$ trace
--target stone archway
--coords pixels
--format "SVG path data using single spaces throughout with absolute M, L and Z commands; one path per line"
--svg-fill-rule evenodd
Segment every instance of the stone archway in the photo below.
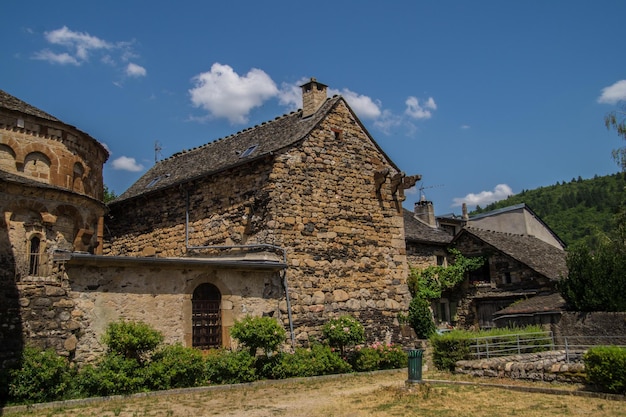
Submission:
M 196 348 L 203 349 L 218 348 L 222 346 L 222 331 L 221 308 L 221 293 L 217 287 L 209 283 L 205 283 L 200 285 L 194 290 L 192 298 L 192 346 Z

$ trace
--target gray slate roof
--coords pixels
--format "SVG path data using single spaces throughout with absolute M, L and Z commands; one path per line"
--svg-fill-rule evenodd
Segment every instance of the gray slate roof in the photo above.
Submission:
M 495 316 L 528 314 L 537 313 L 558 312 L 566 310 L 566 302 L 559 293 L 551 293 L 549 294 L 539 294 L 528 299 L 514 303 L 511 305 L 495 313 Z
M 326 100 L 314 115 L 306 118 L 301 118 L 302 110 L 275 118 L 273 121 L 267 122 L 193 149 L 177 153 L 170 157 L 158 162 L 151 168 L 134 184 L 117 198 L 112 204 L 169 187 L 173 185 L 203 177 L 264 157 L 304 139 L 307 135 L 342 98 L 340 95 Z M 256 144 L 256 149 L 247 156 L 241 157 L 242 153 Z
M 415 218 L 414 213 L 408 210 L 403 209 L 405 235 L 405 239 L 410 242 L 428 243 L 438 245 L 447 245 L 452 241 L 453 237 L 452 235 L 438 228 L 431 227 L 419 220 Z
M 0 90 L 0 108 L 4 108 L 18 112 L 48 120 L 62 123 L 60 120 L 49 114 L 17 98 L 9 94 L 2 90 Z
M 456 240 L 465 233 L 472 235 L 493 247 L 494 248 L 531 268 L 538 273 L 552 280 L 557 280 L 567 274 L 566 257 L 566 252 L 539 239 L 529 235 L 522 235 L 497 232 L 469 227 L 465 227 L 455 238 Z

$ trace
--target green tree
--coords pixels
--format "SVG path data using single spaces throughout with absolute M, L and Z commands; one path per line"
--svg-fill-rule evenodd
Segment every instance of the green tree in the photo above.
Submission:
M 605 125 L 609 130 L 614 129 L 622 139 L 626 140 L 626 105 L 621 105 L 619 109 L 611 112 L 606 115 L 604 119 Z M 616 148 L 612 153 L 614 158 L 623 171 L 626 171 L 626 147 Z
M 109 189 L 107 185 L 104 185 L 104 203 L 108 203 L 112 201 L 117 197 L 116 193 L 112 190 Z

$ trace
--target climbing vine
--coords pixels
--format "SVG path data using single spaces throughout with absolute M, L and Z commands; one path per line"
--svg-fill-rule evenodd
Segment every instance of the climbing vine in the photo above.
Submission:
M 419 297 L 428 300 L 440 299 L 443 291 L 452 289 L 459 285 L 465 278 L 465 273 L 480 268 L 483 264 L 485 260 L 481 257 L 469 258 L 464 256 L 456 249 L 448 249 L 453 258 L 453 263 L 447 266 L 430 266 L 423 269 L 411 268 L 408 280 L 409 288 L 413 297 Z

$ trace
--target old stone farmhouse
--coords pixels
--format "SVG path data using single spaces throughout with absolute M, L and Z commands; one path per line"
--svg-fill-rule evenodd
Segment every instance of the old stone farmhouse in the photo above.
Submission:
M 404 211 L 407 246 L 407 255 L 410 265 L 418 268 L 430 265 L 446 265 L 448 261 L 447 248 L 456 248 L 466 257 L 482 257 L 485 261 L 482 268 L 470 273 L 460 288 L 444 293 L 442 299 L 435 302 L 432 307 L 436 321 L 441 325 L 452 325 L 467 328 L 491 328 L 498 324 L 493 320 L 503 315 L 500 311 L 515 302 L 541 296 L 542 300 L 551 300 L 555 297 L 542 297 L 556 292 L 555 283 L 567 274 L 565 246 L 558 237 L 527 205 L 521 204 L 470 217 L 464 209 L 464 216 L 443 216 L 438 218 L 434 216 L 432 203 L 424 200 L 417 203 L 414 212 Z
M 406 282 L 407 264 L 402 203 L 405 189 L 413 186 L 420 176 L 406 176 L 383 152 L 341 96 L 327 98 L 327 87 L 314 79 L 302 86 L 303 109 L 191 150 L 181 152 L 159 162 L 106 208 L 102 202 L 102 166 L 109 154 L 94 138 L 3 92 L 1 98 L 0 165 L 3 182 L 0 189 L 2 286 L 3 306 L 0 310 L 0 339 L 4 354 L 20 346 L 6 347 L 5 340 L 34 342 L 81 360 L 90 360 L 102 350 L 99 339 L 108 322 L 122 318 L 145 321 L 163 332 L 168 342 L 205 348 L 231 345 L 229 327 L 247 314 L 273 316 L 285 326 L 294 345 L 305 345 L 319 337 L 321 325 L 330 318 L 345 314 L 356 316 L 365 326 L 368 340 L 406 342 L 397 320 L 398 313 L 406 311 L 410 298 Z

